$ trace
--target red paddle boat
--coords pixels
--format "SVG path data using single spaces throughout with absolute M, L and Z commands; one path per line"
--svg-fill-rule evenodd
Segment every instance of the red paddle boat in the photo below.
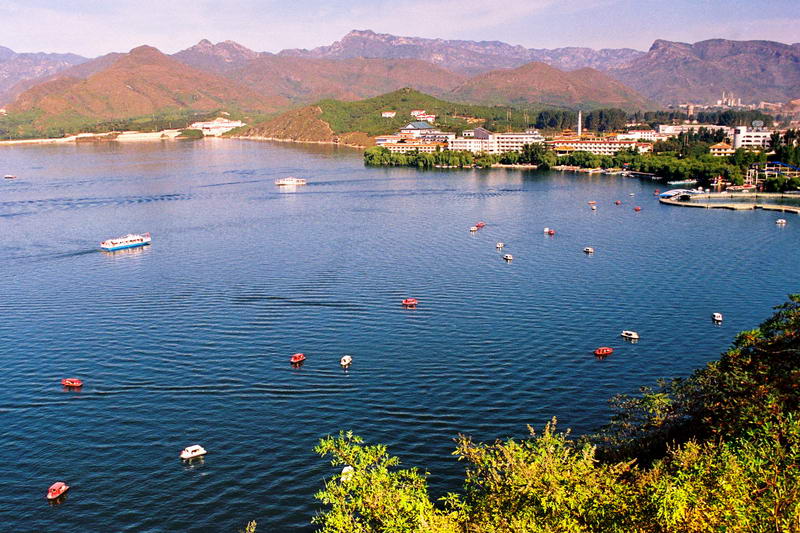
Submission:
M 635 208 L 634 206 L 634 211 L 639 212 L 640 212 L 642 208 L 638 206 L 636 206 Z
M 613 348 L 609 347 L 598 347 L 594 352 L 595 355 L 599 357 L 604 357 L 609 355 L 613 353 Z
M 290 363 L 293 364 L 299 364 L 306 360 L 306 356 L 302 353 L 297 353 L 293 355 L 292 355 L 290 359 Z
M 407 298 L 401 301 L 402 305 L 406 307 L 414 307 L 418 304 L 418 300 L 415 298 Z
M 551 229 L 549 229 L 548 234 L 548 235 L 552 236 L 556 234 L 555 230 Z
M 46 496 L 48 500 L 53 500 L 58 498 L 64 494 L 70 487 L 63 482 L 56 482 L 49 488 Z
M 83 384 L 81 380 L 76 378 L 65 378 L 61 380 L 61 384 L 66 387 L 70 387 L 75 388 L 82 387 Z
M 475 227 L 480 228 L 478 229 L 485 227 L 486 225 L 486 223 L 482 221 L 475 223 Z
M 616 206 L 617 205 L 621 205 L 622 202 L 618 200 L 614 202 Z

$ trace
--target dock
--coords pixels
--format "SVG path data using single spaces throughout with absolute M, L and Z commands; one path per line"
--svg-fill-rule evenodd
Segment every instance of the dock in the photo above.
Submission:
M 751 210 L 760 209 L 772 211 L 790 212 L 791 213 L 800 214 L 800 206 L 794 206 L 764 203 L 758 203 L 758 199 L 775 198 L 792 198 L 800 201 L 800 195 L 795 194 L 773 193 L 755 193 L 751 194 L 743 193 L 707 193 L 705 194 L 696 194 L 691 196 L 692 201 L 684 201 L 678 200 L 682 195 L 670 198 L 658 198 L 661 203 L 674 206 L 713 209 L 746 210 Z M 728 203 L 726 202 L 702 202 L 699 200 L 722 199 L 752 199 L 753 203 L 735 202 Z

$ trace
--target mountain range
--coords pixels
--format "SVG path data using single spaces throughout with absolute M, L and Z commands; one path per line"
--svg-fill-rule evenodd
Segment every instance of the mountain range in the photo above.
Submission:
M 456 102 L 532 106 L 655 108 L 658 104 L 714 101 L 723 91 L 736 93 L 745 103 L 761 100 L 784 102 L 800 97 L 800 44 L 790 45 L 767 41 L 734 41 L 714 39 L 691 44 L 657 40 L 646 53 L 630 49 L 594 50 L 587 48 L 530 49 L 497 41 L 460 41 L 396 36 L 368 31 L 353 31 L 331 45 L 307 50 L 284 50 L 276 54 L 254 51 L 230 40 L 214 44 L 207 40 L 169 56 L 145 45 L 126 54 L 112 53 L 90 60 L 74 54 L 20 54 L 0 46 L 0 101 L 11 111 L 40 110 L 42 122 L 50 115 L 74 114 L 94 119 L 122 118 L 166 108 L 210 109 L 222 105 L 263 112 L 280 111 L 326 98 L 356 101 L 408 86 Z

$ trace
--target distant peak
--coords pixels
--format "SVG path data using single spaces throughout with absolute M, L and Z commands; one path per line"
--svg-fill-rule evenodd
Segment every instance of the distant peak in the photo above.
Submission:
M 201 46 L 205 47 L 209 46 L 213 46 L 213 44 L 210 40 L 206 39 L 203 39 L 199 41 L 196 46 Z
M 143 45 L 138 47 L 131 49 L 129 53 L 136 56 L 141 56 L 162 55 L 160 51 L 156 48 L 148 45 Z

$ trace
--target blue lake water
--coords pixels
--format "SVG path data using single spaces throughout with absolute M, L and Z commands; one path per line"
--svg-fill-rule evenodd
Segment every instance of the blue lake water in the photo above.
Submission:
M 0 147 L 0 171 L 20 178 L 0 183 L 0 354 L 5 383 L 0 391 L 0 523 L 3 530 L 52 531 L 71 523 L 80 531 L 235 531 L 254 518 L 262 531 L 308 531 L 317 506 L 313 496 L 333 469 L 312 452 L 319 437 L 349 428 L 370 442 L 384 442 L 405 464 L 426 467 L 434 494 L 457 489 L 463 467 L 450 456 L 458 432 L 483 440 L 527 435 L 526 423 L 540 427 L 553 416 L 579 434 L 597 429 L 609 417 L 608 398 L 665 377 L 685 375 L 724 351 L 737 331 L 754 327 L 798 287 L 800 217 L 778 213 L 688 209 L 659 205 L 651 193 L 658 184 L 615 176 L 500 170 L 428 171 L 364 168 L 356 150 L 223 140 L 160 144 Z M 152 247 L 108 255 L 97 250 L 98 241 L 130 232 L 152 232 Z M 197 442 L 210 451 L 204 461 L 186 465 L 177 458 L 181 448 Z M 46 488 L 61 479 L 73 487 L 62 505 L 47 505 Z M 273 181 L 293 174 L 310 182 L 295 190 L 280 190 Z M 59 383 L 64 376 L 84 379 L 82 391 L 64 391 Z M 636 329 L 643 339 L 628 345 L 618 336 L 622 329 Z M 294 370 L 287 359 L 297 351 L 309 356 L 303 367 Z M 601 362 L 590 353 L 603 344 L 617 349 Z M 418 309 L 403 310 L 400 299 L 418 297 Z M 355 360 L 347 373 L 337 364 L 344 353 Z M 714 310 L 726 315 L 721 327 L 709 321 Z M 473 235 L 467 229 L 480 219 L 488 225 Z M 546 225 L 558 231 L 552 238 L 541 231 Z

